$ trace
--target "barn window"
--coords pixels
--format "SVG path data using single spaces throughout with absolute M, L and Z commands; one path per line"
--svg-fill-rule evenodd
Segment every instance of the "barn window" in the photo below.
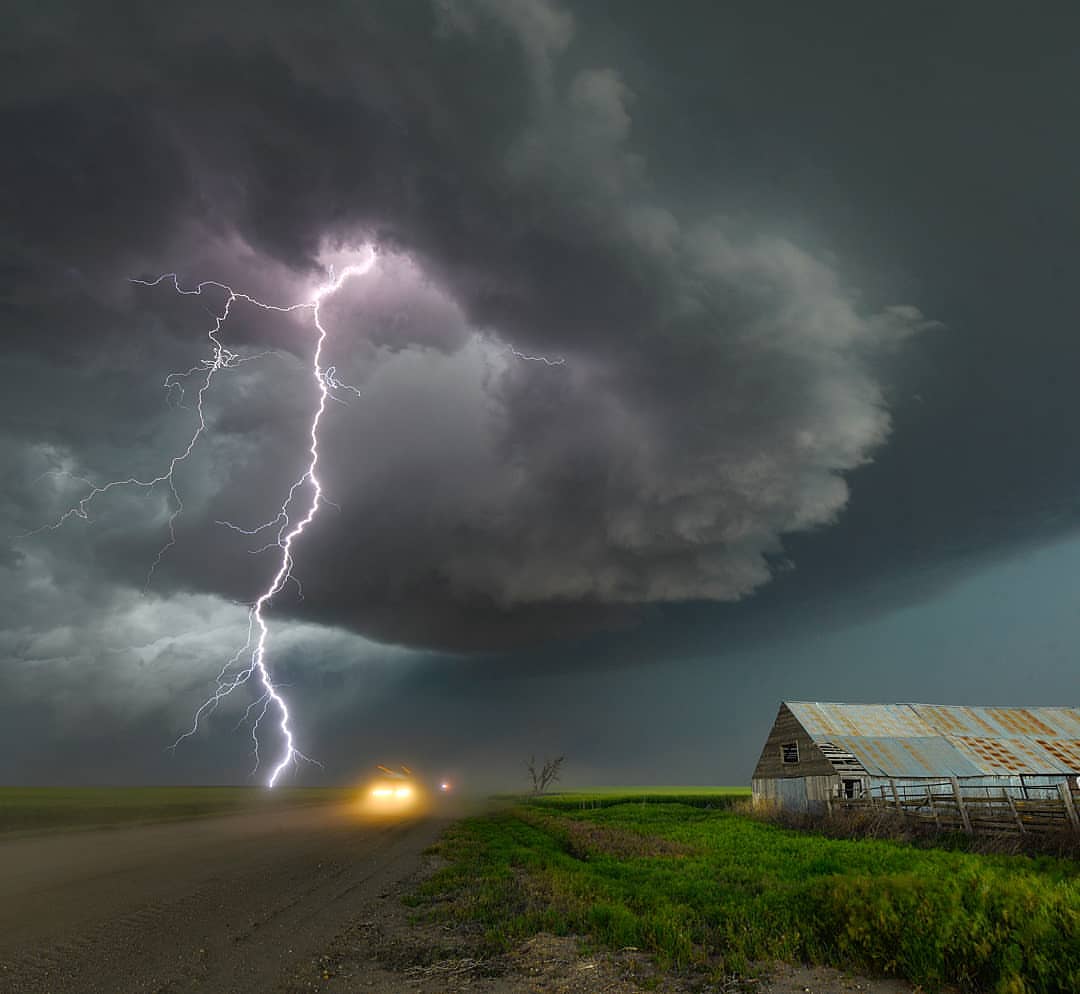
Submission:
M 851 799 L 861 796 L 861 781 L 853 779 L 845 779 L 843 782 L 843 797 Z
M 797 742 L 790 742 L 781 745 L 782 762 L 785 764 L 797 764 L 799 761 L 799 751 Z

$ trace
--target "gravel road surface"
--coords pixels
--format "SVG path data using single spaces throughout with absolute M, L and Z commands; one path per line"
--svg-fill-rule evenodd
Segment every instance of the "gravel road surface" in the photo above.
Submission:
M 0 993 L 7 994 L 176 994 L 197 991 L 219 994 L 267 994 L 286 987 L 299 970 L 321 952 L 343 924 L 399 897 L 398 882 L 416 872 L 423 850 L 435 840 L 448 821 L 441 817 L 385 822 L 360 821 L 340 807 L 283 810 L 270 815 L 235 815 L 160 825 L 49 834 L 0 840 Z

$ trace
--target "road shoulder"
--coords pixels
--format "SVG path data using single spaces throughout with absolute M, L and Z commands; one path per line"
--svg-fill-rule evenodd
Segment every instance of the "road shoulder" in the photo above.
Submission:
M 310 960 L 282 990 L 282 994 L 481 994 L 725 994 L 917 994 L 917 989 L 902 980 L 869 978 L 825 967 L 780 963 L 755 965 L 746 976 L 710 977 L 703 973 L 678 975 L 658 968 L 653 958 L 632 947 L 614 951 L 590 949 L 582 937 L 537 934 L 508 952 L 492 954 L 484 940 L 483 929 L 471 924 L 418 922 L 405 900 L 442 865 L 439 857 L 429 853 L 413 873 L 398 879 L 335 937 L 323 954 Z

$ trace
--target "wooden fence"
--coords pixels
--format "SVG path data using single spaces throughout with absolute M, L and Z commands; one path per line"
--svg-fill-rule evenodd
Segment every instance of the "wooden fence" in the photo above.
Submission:
M 1080 793 L 1067 783 L 1058 783 L 1055 797 L 1050 791 L 1040 791 L 1036 797 L 1002 787 L 980 786 L 977 790 L 965 789 L 956 778 L 946 780 L 914 784 L 891 781 L 875 785 L 869 796 L 857 798 L 832 798 L 829 805 L 849 809 L 891 810 L 906 818 L 948 829 L 962 830 L 971 833 L 1080 833 Z

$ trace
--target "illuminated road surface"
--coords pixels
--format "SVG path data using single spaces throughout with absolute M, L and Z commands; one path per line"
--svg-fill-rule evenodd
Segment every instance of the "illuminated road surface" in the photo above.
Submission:
M 359 915 L 374 917 L 385 902 L 398 899 L 401 884 L 420 866 L 420 852 L 434 841 L 448 821 L 436 818 L 360 823 L 348 819 L 339 808 L 321 807 L 254 815 L 238 815 L 153 826 L 38 835 L 0 841 L 0 991 L 4 994 L 77 992 L 83 994 L 201 990 L 221 994 L 275 991 L 326 949 L 336 933 Z

